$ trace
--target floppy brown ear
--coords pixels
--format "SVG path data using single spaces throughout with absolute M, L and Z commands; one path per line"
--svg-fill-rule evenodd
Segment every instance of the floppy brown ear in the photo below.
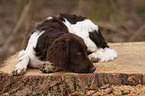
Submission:
M 46 56 L 47 60 L 48 60 L 53 63 L 55 63 L 53 64 L 60 67 L 64 70 L 67 69 L 68 65 L 67 66 L 68 62 L 69 48 L 69 43 L 68 45 L 69 39 L 66 39 L 62 40 L 62 37 L 60 40 L 59 38 L 53 42 L 50 48 L 48 48 L 47 53 L 47 58 Z

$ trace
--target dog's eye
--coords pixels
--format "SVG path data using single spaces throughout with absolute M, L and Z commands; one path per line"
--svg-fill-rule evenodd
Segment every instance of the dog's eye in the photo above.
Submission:
M 80 52 L 75 53 L 78 55 L 82 55 L 82 53 Z

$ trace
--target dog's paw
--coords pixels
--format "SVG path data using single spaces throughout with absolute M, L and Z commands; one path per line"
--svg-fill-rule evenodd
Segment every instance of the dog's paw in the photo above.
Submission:
M 24 55 L 22 50 L 19 54 L 18 63 L 14 68 L 12 72 L 12 73 L 14 76 L 17 75 L 23 75 L 25 72 L 27 68 L 27 66 L 29 62 L 29 56 L 25 54 Z
M 42 72 L 47 73 L 51 73 L 56 72 L 61 70 L 59 68 L 55 66 L 51 63 L 47 64 L 49 63 L 47 63 L 43 64 L 43 65 L 40 69 Z
M 13 70 L 12 73 L 14 76 L 23 75 L 25 72 L 27 68 L 27 67 L 20 66 L 16 65 Z
M 117 57 L 117 52 L 113 49 L 108 48 L 104 48 L 103 51 L 104 49 L 103 54 L 101 58 L 100 62 L 105 62 L 113 60 Z
M 117 54 L 115 50 L 109 48 L 105 48 L 103 49 L 101 48 L 99 49 L 93 53 L 89 55 L 90 60 L 95 63 L 95 62 L 99 62 L 97 61 L 101 62 L 105 62 L 113 60 L 117 57 Z
M 99 62 L 99 58 L 90 57 L 91 62 L 94 63 Z

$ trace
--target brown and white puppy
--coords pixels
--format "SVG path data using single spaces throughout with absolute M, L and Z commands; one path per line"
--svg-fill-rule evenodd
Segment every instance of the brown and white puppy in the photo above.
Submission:
M 84 40 L 80 37 L 76 35 L 69 32 L 67 26 L 63 23 L 62 18 L 58 17 L 50 17 L 50 18 L 45 20 L 42 24 L 40 24 L 32 34 L 25 49 L 19 52 L 18 57 L 18 63 L 13 70 L 13 75 L 20 75 L 24 74 L 27 68 L 27 66 L 29 66 L 33 68 L 42 68 L 40 69 L 44 72 L 54 72 L 59 70 L 75 72 L 80 73 L 85 73 L 94 72 L 96 69 L 94 65 L 92 64 L 87 55 L 87 47 L 84 42 Z
M 26 71 L 27 65 L 34 68 L 39 68 L 41 67 L 42 72 L 54 72 L 60 70 L 70 71 L 75 72 L 93 72 L 96 68 L 91 64 L 86 55 L 86 50 L 90 59 L 90 60 L 96 62 L 96 61 L 103 62 L 114 60 L 117 56 L 117 54 L 115 50 L 110 48 L 109 47 L 105 41 L 105 40 L 100 31 L 100 29 L 97 24 L 96 26 L 90 19 L 88 19 L 85 17 L 68 14 L 59 14 L 61 15 L 48 17 L 45 21 L 36 28 L 36 30 L 31 36 L 28 42 L 26 49 L 23 50 L 19 52 L 18 59 L 18 63 L 15 67 L 13 71 L 14 76 L 15 75 L 20 75 L 24 73 Z M 85 46 L 87 46 L 87 50 L 86 48 Z

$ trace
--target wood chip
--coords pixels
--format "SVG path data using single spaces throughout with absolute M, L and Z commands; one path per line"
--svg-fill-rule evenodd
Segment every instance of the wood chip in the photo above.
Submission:
M 112 85 L 108 84 L 104 84 L 106 85 L 101 86 L 100 89 L 105 89 L 110 87 Z
M 106 94 L 108 94 L 112 93 L 113 89 L 111 86 L 109 89 L 108 87 L 105 91 Z

